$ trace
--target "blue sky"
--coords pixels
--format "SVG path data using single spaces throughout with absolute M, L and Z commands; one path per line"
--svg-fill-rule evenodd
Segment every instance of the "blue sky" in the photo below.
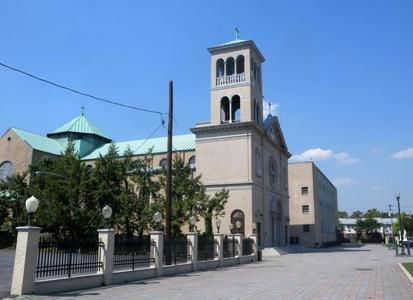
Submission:
M 271 102 L 279 117 L 289 149 L 295 160 L 313 159 L 324 173 L 338 186 L 339 209 L 351 211 L 375 207 L 382 210 L 395 203 L 395 191 L 401 191 L 401 209 L 413 214 L 413 155 L 412 126 L 413 98 L 411 90 L 413 83 L 413 1 L 329 1 L 178 1 L 1 1 L 0 6 L 0 61 L 77 89 L 132 105 L 163 111 L 167 110 L 167 80 L 175 80 L 175 134 L 188 133 L 195 123 L 209 119 L 210 60 L 207 48 L 234 39 L 234 26 L 240 27 L 240 39 L 253 39 L 266 58 L 263 68 L 264 99 Z M 46 85 L 0 67 L 0 99 L 1 107 L 0 132 L 5 132 L 10 126 L 45 134 L 78 115 L 83 104 L 86 108 L 85 114 L 107 135 L 117 141 L 146 138 L 160 123 L 159 116 L 132 111 L 101 103 Z M 162 129 L 155 136 L 166 135 L 166 130 Z

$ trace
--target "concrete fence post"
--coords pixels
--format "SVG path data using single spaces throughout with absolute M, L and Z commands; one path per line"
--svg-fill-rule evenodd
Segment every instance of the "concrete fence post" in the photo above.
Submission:
M 243 240 L 243 234 L 240 234 L 238 233 L 233 235 L 235 241 L 237 241 L 237 245 L 236 248 L 238 251 L 238 255 L 236 256 L 241 257 L 242 255 L 243 248 L 242 250 L 243 242 L 242 244 Z
M 11 295 L 20 296 L 26 294 L 31 294 L 34 292 L 36 268 L 37 265 L 38 249 L 41 228 L 32 226 L 25 226 L 21 227 L 17 227 L 16 229 L 18 233 L 17 237 L 16 250 L 15 255 L 11 289 Z
M 198 265 L 198 234 L 195 232 L 191 232 L 186 234 L 188 243 L 188 252 L 187 250 L 188 255 L 192 258 L 189 260 L 191 260 L 193 268 L 193 271 L 196 271 L 198 268 L 197 263 Z
M 219 261 L 219 266 L 222 267 L 223 265 L 223 260 L 224 256 L 223 251 L 223 243 L 224 235 L 220 233 L 216 233 L 215 235 L 214 233 L 214 240 L 216 244 L 217 258 Z
M 253 234 L 249 235 L 249 238 L 253 240 L 253 250 L 255 261 L 258 261 L 258 251 L 257 238 L 256 234 Z
M 98 239 L 103 242 L 103 249 L 100 249 L 100 260 L 103 264 L 103 271 L 102 269 L 103 277 L 103 282 L 106 286 L 112 284 L 113 263 L 115 236 L 114 238 L 115 233 L 115 229 L 98 229 Z
M 151 263 L 151 267 L 156 268 L 156 274 L 158 277 L 162 276 L 163 258 L 163 243 L 164 241 L 163 236 L 163 232 L 159 231 L 152 231 L 154 232 L 150 232 L 151 246 L 150 257 L 155 262 Z

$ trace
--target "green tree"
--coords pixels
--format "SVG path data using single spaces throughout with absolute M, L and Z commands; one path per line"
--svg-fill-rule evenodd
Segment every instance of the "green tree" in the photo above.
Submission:
M 381 217 L 382 213 L 378 210 L 375 208 L 371 208 L 373 209 L 368 209 L 366 213 L 364 213 L 363 217 L 366 218 L 377 218 Z
M 405 213 L 401 213 L 401 219 L 403 230 L 406 230 L 408 236 L 413 234 L 413 220 L 412 216 L 409 216 Z M 396 221 L 393 225 L 393 231 L 395 235 L 398 235 L 400 230 L 400 228 L 399 219 L 397 215 L 397 223 Z
M 355 211 L 351 214 L 350 218 L 356 218 L 358 219 L 362 217 L 363 216 L 363 212 L 359 211 Z
M 380 224 L 375 219 L 371 218 L 368 218 L 364 219 L 359 219 L 356 221 L 355 230 L 358 238 L 360 239 L 363 234 L 365 234 L 368 238 L 373 236 L 372 235 L 380 228 Z
M 338 211 L 337 214 L 337 218 L 348 218 L 348 213 L 345 211 Z
M 223 189 L 211 196 L 204 193 L 204 197 L 201 199 L 200 206 L 200 215 L 204 218 L 205 226 L 205 231 L 206 235 L 212 237 L 213 233 L 212 220 L 221 217 L 225 216 L 225 205 L 227 204 L 229 195 L 229 191 Z

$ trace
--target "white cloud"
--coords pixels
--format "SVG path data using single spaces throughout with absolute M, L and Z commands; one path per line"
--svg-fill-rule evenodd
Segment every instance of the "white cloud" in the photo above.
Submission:
M 371 189 L 370 187 L 371 191 L 376 192 L 374 191 L 379 191 L 383 189 L 383 187 L 379 185 L 374 185 L 376 186 L 372 186 Z
M 392 155 L 391 156 L 392 159 L 400 160 L 411 159 L 413 158 L 413 148 L 410 148 L 403 150 L 396 153 Z
M 338 164 L 350 164 L 354 163 L 359 162 L 359 160 L 358 158 L 354 158 L 349 155 L 349 154 L 345 152 L 341 152 L 334 155 L 334 158 Z
M 323 161 L 333 159 L 337 163 L 342 165 L 345 164 L 350 164 L 358 162 L 360 159 L 352 157 L 346 152 L 335 153 L 330 149 L 315 148 L 313 149 L 309 149 L 298 155 L 294 155 L 289 159 L 293 162 L 316 161 Z
M 336 186 L 338 186 L 351 185 L 356 183 L 355 180 L 349 177 L 336 177 L 332 179 L 333 184 Z
M 263 104 L 263 117 L 264 119 L 268 116 L 269 112 L 269 103 L 271 103 L 271 113 L 274 117 L 274 115 L 278 115 L 280 105 L 276 103 L 272 103 L 269 101 L 265 101 L 264 99 Z
M 325 150 L 320 148 L 317 148 L 313 149 L 309 149 L 298 155 L 294 155 L 290 158 L 292 162 L 293 161 L 301 162 L 308 161 L 317 161 L 328 160 L 332 158 L 334 154 L 332 150 Z

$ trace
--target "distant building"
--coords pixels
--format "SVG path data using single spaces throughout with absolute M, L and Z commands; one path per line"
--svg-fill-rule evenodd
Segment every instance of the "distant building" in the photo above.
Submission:
M 289 190 L 290 194 L 290 229 L 291 241 L 310 247 L 321 246 L 326 243 L 333 242 L 337 240 L 336 230 L 337 226 L 337 191 L 335 187 L 313 162 L 304 162 L 302 163 L 292 163 L 288 165 Z
M 354 218 L 339 218 L 339 229 L 340 227 L 345 239 L 352 240 L 356 238 L 356 231 L 355 229 L 356 223 L 358 219 Z M 383 239 L 385 239 L 387 244 L 387 242 L 388 238 L 392 236 L 392 224 L 394 224 L 398 222 L 397 218 L 373 218 L 380 224 L 380 228 L 375 231 L 380 233 Z M 365 217 L 360 219 L 365 220 Z

